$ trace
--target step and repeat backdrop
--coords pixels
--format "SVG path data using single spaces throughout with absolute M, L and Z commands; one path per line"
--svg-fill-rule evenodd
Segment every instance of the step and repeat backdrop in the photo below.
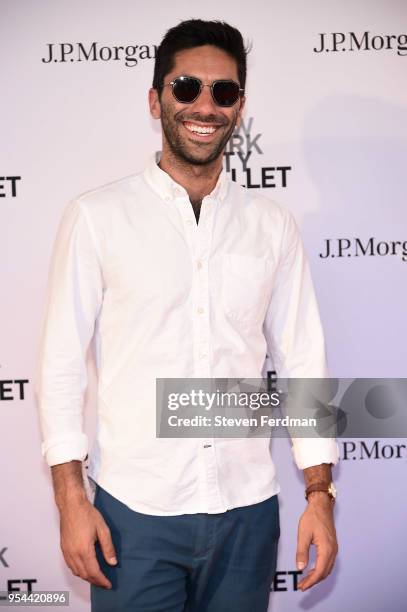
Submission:
M 160 126 L 149 117 L 147 95 L 152 79 L 155 51 L 165 31 L 183 19 L 194 17 L 225 20 L 239 28 L 251 46 L 248 62 L 247 100 L 243 124 L 230 141 L 223 163 L 234 180 L 279 202 L 293 212 L 300 226 L 310 262 L 325 330 L 330 371 L 333 377 L 406 377 L 407 234 L 406 177 L 407 157 L 407 3 L 403 0 L 357 0 L 352 3 L 321 0 L 257 0 L 240 4 L 232 0 L 208 0 L 199 6 L 187 1 L 146 3 L 138 0 L 22 0 L 0 0 L 1 123 L 0 190 L 0 277 L 1 281 L 0 360 L 1 491 L 0 496 L 0 590 L 69 590 L 72 611 L 84 612 L 90 609 L 89 584 L 74 576 L 65 565 L 59 545 L 59 517 L 54 503 L 50 471 L 40 452 L 41 439 L 33 392 L 37 345 L 51 249 L 62 210 L 70 199 L 92 188 L 142 170 L 149 155 L 160 148 Z M 304 594 L 298 590 L 295 557 L 298 519 L 305 506 L 302 474 L 294 465 L 288 439 L 272 441 L 281 487 L 281 535 L 277 575 L 270 587 L 270 611 L 279 612 L 310 610 L 317 612 L 401 612 L 407 608 L 403 553 L 407 539 L 406 439 L 340 439 L 341 461 L 333 472 L 339 493 L 335 511 L 340 550 L 334 572 L 323 582 Z M 89 350 L 90 383 L 85 400 L 84 428 L 92 439 L 97 416 L 93 393 L 98 379 Z

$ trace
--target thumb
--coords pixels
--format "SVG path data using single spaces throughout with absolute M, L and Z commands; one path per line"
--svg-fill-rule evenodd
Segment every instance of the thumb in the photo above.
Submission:
M 309 559 L 309 551 L 311 540 L 311 538 L 306 535 L 304 531 L 300 529 L 298 535 L 297 548 L 296 557 L 296 561 L 297 569 L 301 571 L 308 565 Z
M 99 542 L 103 555 L 105 559 L 108 563 L 113 565 L 117 563 L 116 551 L 113 544 L 110 530 L 106 523 L 103 523 L 102 526 L 98 526 L 97 531 L 98 538 Z

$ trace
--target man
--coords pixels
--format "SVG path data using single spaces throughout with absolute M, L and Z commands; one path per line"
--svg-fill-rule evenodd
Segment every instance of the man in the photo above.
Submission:
M 100 187 L 71 201 L 64 211 L 53 251 L 36 389 L 43 437 L 42 451 L 50 467 L 61 520 L 61 549 L 72 573 L 90 582 L 93 611 L 208 612 L 266 612 L 276 563 L 279 534 L 278 485 L 267 439 L 180 439 L 155 437 L 155 378 L 260 377 L 267 347 L 280 377 L 326 377 L 324 341 L 308 263 L 293 215 L 278 205 L 231 182 L 221 167 L 226 143 L 241 119 L 245 100 L 246 54 L 241 33 L 226 23 L 189 20 L 168 31 L 158 50 L 149 102 L 151 115 L 162 123 L 162 151 L 159 160 L 151 159 L 145 171 Z M 298 526 L 297 567 L 306 567 L 311 542 L 317 547 L 317 563 L 298 585 L 305 591 L 331 573 L 337 551 L 332 502 L 331 465 L 338 461 L 337 443 L 332 439 L 292 439 L 294 457 L 305 478 L 309 499 Z M 87 499 L 80 463 L 88 456 L 88 440 L 82 429 L 83 396 L 87 383 L 85 354 L 93 336 L 98 374 L 98 435 L 91 453 L 89 473 L 96 487 L 94 505 Z

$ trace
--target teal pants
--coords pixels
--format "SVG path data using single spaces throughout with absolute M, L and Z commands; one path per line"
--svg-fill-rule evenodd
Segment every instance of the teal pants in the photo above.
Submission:
M 112 590 L 91 585 L 91 611 L 96 612 L 267 612 L 271 584 L 276 568 L 278 542 L 280 534 L 278 496 L 274 495 L 266 500 L 249 506 L 235 508 L 219 514 L 200 513 L 171 516 L 148 515 L 134 511 L 97 485 L 94 503 L 110 528 L 118 560 L 117 566 L 110 566 L 104 559 L 98 542 L 96 542 L 96 553 L 102 571 L 112 583 Z

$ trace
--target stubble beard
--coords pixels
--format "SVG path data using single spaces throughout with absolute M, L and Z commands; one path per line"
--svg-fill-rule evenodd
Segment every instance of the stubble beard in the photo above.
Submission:
M 162 104 L 161 113 L 161 122 L 163 131 L 167 142 L 173 156 L 183 163 L 202 166 L 209 165 L 220 157 L 235 128 L 238 114 L 238 109 L 235 113 L 228 128 L 218 143 L 213 145 L 215 147 L 209 151 L 207 155 L 201 156 L 194 155 L 188 148 L 189 143 L 179 134 L 178 125 L 182 121 L 187 120 L 187 116 L 183 117 L 179 114 L 173 115 L 170 108 Z M 188 120 L 197 120 L 206 123 L 221 123 L 225 126 L 225 118 L 212 115 L 206 117 L 195 115 L 188 116 Z M 208 146 L 203 142 L 200 148 L 202 149 Z M 201 143 L 197 143 L 198 148 Z

